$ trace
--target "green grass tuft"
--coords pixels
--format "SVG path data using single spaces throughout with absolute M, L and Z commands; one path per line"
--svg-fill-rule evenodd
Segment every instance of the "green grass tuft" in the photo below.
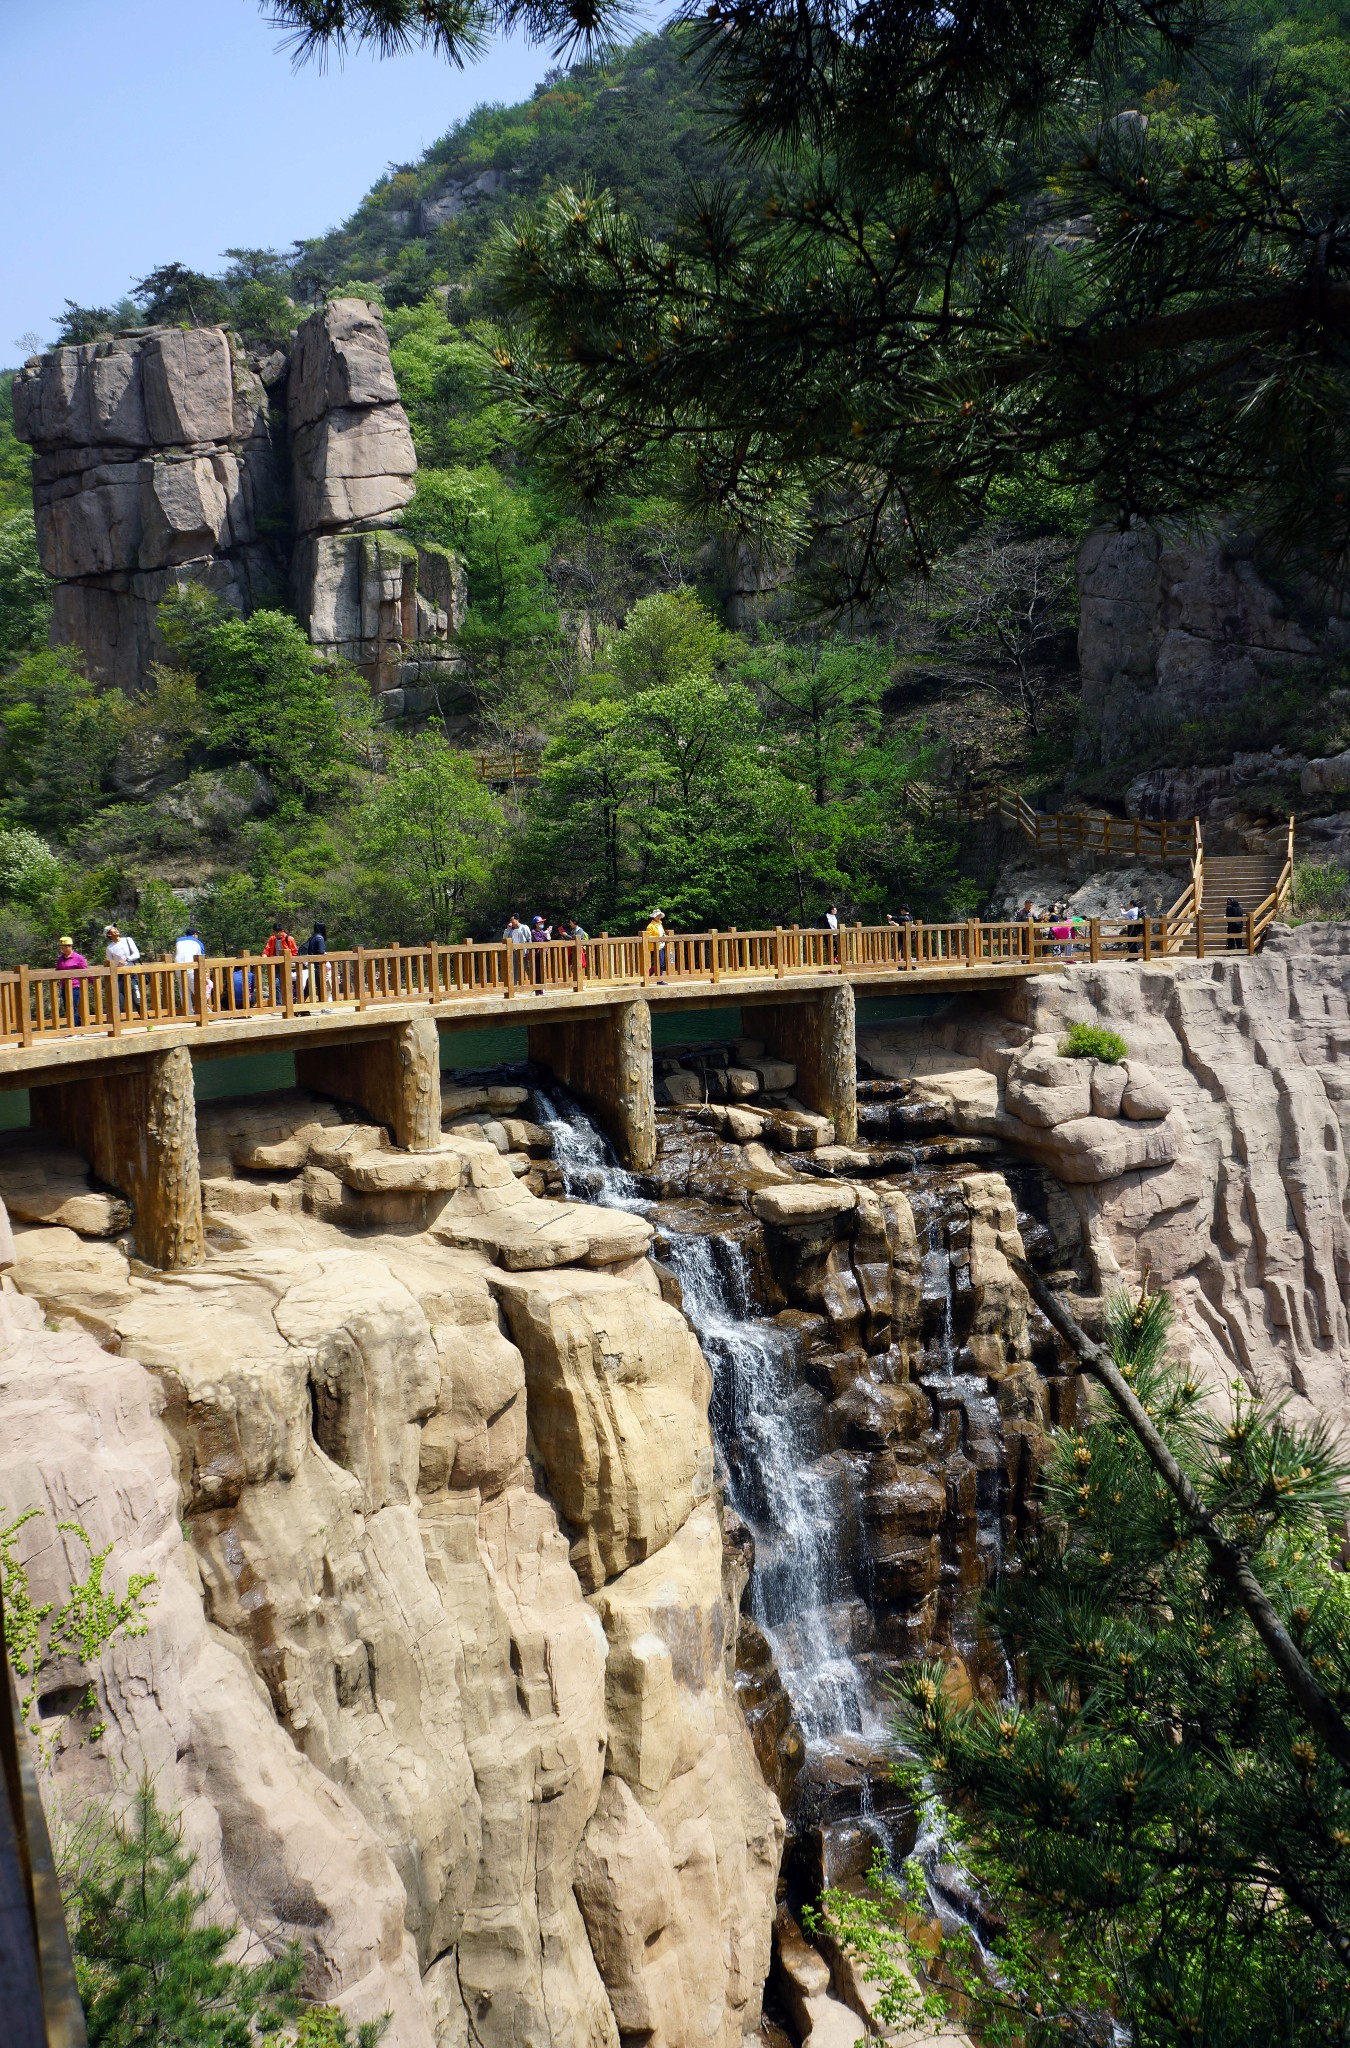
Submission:
M 1079 1022 L 1069 1026 L 1059 1046 L 1061 1055 L 1073 1058 L 1094 1058 L 1109 1064 L 1118 1064 L 1128 1055 L 1128 1047 L 1125 1040 L 1117 1033 L 1103 1027 Z

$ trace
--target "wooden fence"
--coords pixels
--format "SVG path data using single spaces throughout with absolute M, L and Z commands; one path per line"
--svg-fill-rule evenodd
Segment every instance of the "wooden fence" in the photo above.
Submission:
M 1038 813 L 1021 794 L 998 785 L 979 791 L 936 791 L 926 784 L 907 784 L 902 796 L 906 807 L 931 820 L 964 823 L 993 820 L 1016 829 L 1039 853 L 1095 853 L 1105 857 L 1193 861 L 1200 842 L 1200 823 L 1196 818 L 1181 821 L 1121 819 L 1101 811 L 1079 810 L 1057 813 Z
M 501 941 L 334 952 L 316 959 L 202 958 L 189 964 L 143 961 L 127 969 L 92 968 L 78 973 L 24 968 L 0 974 L 0 1045 L 27 1046 L 57 1038 L 138 1035 L 173 1026 L 298 1017 L 412 1004 L 452 1005 L 458 1000 L 487 997 L 505 1007 L 537 995 L 697 984 L 712 987 L 752 978 L 917 975 L 976 968 L 1030 969 L 1081 960 L 1158 959 L 1205 952 L 1205 931 L 1190 886 L 1170 912 L 1133 921 L 1098 918 L 1062 923 L 970 920 L 843 927 L 837 932 L 799 927 L 668 935 L 660 942 L 639 935 L 512 945 Z M 1254 952 L 1277 907 L 1275 894 L 1243 923 L 1242 949 Z

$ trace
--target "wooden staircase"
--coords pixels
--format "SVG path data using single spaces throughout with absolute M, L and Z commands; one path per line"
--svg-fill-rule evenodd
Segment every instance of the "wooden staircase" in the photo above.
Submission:
M 1295 819 L 1290 817 L 1284 859 L 1274 854 L 1210 856 L 1205 851 L 1200 820 L 1156 821 L 1124 819 L 1088 810 L 1057 814 L 1037 813 L 1020 794 L 998 786 L 977 792 L 938 791 L 918 783 L 905 786 L 901 799 L 905 807 L 928 820 L 967 824 L 990 821 L 1011 827 L 1040 852 L 1091 854 L 1104 858 L 1190 860 L 1191 880 L 1160 920 L 1156 944 L 1150 929 L 1147 957 L 1194 953 L 1199 957 L 1226 950 L 1257 951 L 1269 925 L 1286 909 L 1292 885 Z M 1231 897 L 1243 906 L 1242 929 L 1230 932 L 1226 904 Z
M 1204 855 L 1202 908 L 1206 951 L 1246 950 L 1246 918 L 1270 922 L 1265 913 L 1279 910 L 1288 884 L 1279 856 L 1256 854 L 1223 856 Z M 1243 924 L 1231 932 L 1227 906 L 1230 898 L 1242 906 Z

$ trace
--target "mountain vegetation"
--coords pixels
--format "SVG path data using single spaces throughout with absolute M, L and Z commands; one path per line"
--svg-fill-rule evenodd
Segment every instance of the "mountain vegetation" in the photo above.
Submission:
M 286 251 L 231 249 L 214 277 L 168 260 L 109 308 L 67 304 L 61 337 L 76 341 L 149 323 L 227 321 L 265 347 L 324 295 L 361 291 L 381 301 L 422 468 L 406 528 L 461 555 L 470 594 L 457 682 L 422 732 L 375 726 L 355 679 L 320 665 L 282 612 L 235 622 L 177 602 L 167 622 L 173 657 L 133 699 L 91 690 L 68 659 L 43 652 L 47 599 L 25 503 L 27 454 L 0 425 L 0 749 L 5 766 L 0 956 L 39 958 L 54 928 L 93 938 L 113 913 L 157 949 L 189 899 L 211 946 L 251 943 L 267 915 L 326 918 L 334 943 L 497 931 L 508 909 L 574 910 L 594 929 L 642 919 L 656 898 L 683 923 L 810 922 L 831 899 L 855 916 L 975 909 L 983 889 L 947 837 L 906 817 L 900 791 L 927 768 L 1062 791 L 1075 733 L 1073 548 L 1093 517 L 1193 504 L 1198 492 L 1276 491 L 1303 459 L 1336 460 L 1340 242 L 1334 214 L 1348 44 L 1340 2 L 1245 0 L 1214 29 L 1190 3 L 1140 11 L 1123 3 L 1099 16 L 1065 9 L 1028 30 L 982 7 L 945 17 L 935 45 L 897 8 L 875 33 L 861 14 L 802 47 L 777 9 L 720 12 L 607 52 L 603 12 L 545 10 L 522 18 L 531 34 L 591 39 L 523 104 L 480 108 L 413 163 L 391 166 L 344 227 Z M 276 11 L 311 55 L 354 39 L 473 52 L 460 9 L 302 2 Z M 1238 357 L 1193 324 L 1197 306 L 1257 295 L 1283 306 L 1312 261 L 1327 290 L 1302 326 L 1245 330 Z M 1114 323 L 1192 320 L 1177 347 L 1097 360 L 1106 316 Z M 1323 551 L 1339 547 L 1329 483 L 1301 491 L 1291 534 L 1321 505 Z M 398 854 L 398 793 L 414 787 L 431 844 Z M 489 791 L 447 758 L 460 749 L 516 763 Z M 1295 441 L 1258 425 L 1276 394 Z

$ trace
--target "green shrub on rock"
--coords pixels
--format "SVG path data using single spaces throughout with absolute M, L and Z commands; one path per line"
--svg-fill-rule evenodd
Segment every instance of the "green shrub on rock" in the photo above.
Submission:
M 1077 1022 L 1070 1025 L 1060 1043 L 1059 1050 L 1062 1056 L 1073 1058 L 1093 1058 L 1108 1064 L 1118 1064 L 1127 1057 L 1129 1050 L 1125 1040 L 1117 1033 L 1104 1027 Z

